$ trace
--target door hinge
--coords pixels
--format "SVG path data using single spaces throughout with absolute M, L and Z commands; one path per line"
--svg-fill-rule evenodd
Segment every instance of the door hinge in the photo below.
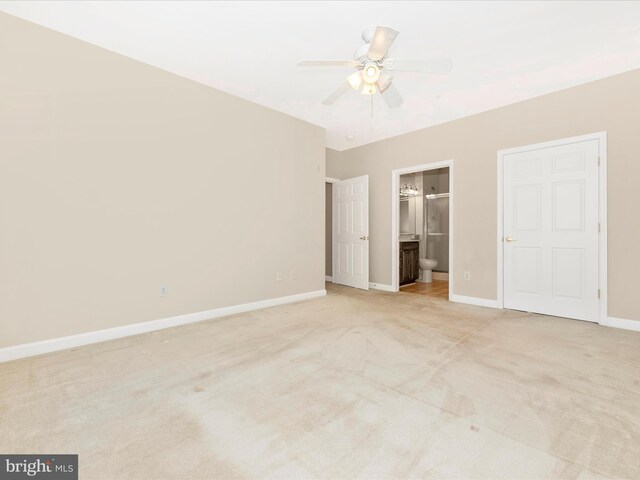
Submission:
M 598 168 L 600 166 L 601 162 L 600 157 L 598 157 L 597 164 Z
M 601 231 L 601 225 L 599 222 L 597 225 L 597 232 L 600 233 Z
M 599 288 L 597 292 L 598 298 L 599 300 L 601 297 L 601 291 Z

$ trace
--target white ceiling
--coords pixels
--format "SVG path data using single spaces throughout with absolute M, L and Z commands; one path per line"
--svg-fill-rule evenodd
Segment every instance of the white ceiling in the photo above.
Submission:
M 343 150 L 640 67 L 640 2 L 481 2 L 203 2 L 169 1 L 115 2 L 1 1 L 0 9 L 31 21 L 325 127 L 327 147 Z M 370 117 L 371 97 L 351 91 L 328 108 L 320 103 L 352 71 L 348 68 L 301 69 L 295 65 L 301 59 L 350 59 L 361 42 L 360 33 L 365 27 L 379 24 L 392 26 L 401 32 L 392 49 L 392 56 L 417 58 L 452 57 L 455 70 L 448 76 L 396 73 L 394 83 L 406 101 L 399 109 L 389 110 L 378 95 L 374 99 L 374 118 Z

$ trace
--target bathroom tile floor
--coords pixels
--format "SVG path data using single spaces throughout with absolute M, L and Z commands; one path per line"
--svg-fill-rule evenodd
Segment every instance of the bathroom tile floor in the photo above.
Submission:
M 0 364 L 0 453 L 78 453 L 81 479 L 232 479 L 236 478 L 451 479 L 640 479 L 640 333 L 559 318 L 452 303 L 433 296 L 358 290 L 329 284 L 326 297 L 226 317 L 21 360 Z
M 430 283 L 417 282 L 414 284 L 407 285 L 400 288 L 400 292 L 402 293 L 426 295 L 439 298 L 448 299 L 448 281 L 444 280 L 434 280 Z

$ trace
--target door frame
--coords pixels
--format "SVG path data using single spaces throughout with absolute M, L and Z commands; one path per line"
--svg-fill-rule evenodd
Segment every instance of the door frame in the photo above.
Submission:
M 449 277 L 448 300 L 452 301 L 453 296 L 454 274 L 453 262 L 454 256 L 453 244 L 454 230 L 454 203 L 455 199 L 454 188 L 454 159 L 439 161 L 408 167 L 392 170 L 391 178 L 392 182 L 391 207 L 391 286 L 393 292 L 399 292 L 399 233 L 400 229 L 399 224 L 399 208 L 400 204 L 399 191 L 400 175 L 422 172 L 442 168 L 449 168 Z
M 500 150 L 497 153 L 497 287 L 497 308 L 504 308 L 504 245 L 503 241 L 504 229 L 504 180 L 503 173 L 505 156 L 511 154 L 593 140 L 597 140 L 599 152 L 598 209 L 600 228 L 598 243 L 598 282 L 600 293 L 598 308 L 598 324 L 605 324 L 607 320 L 607 234 L 608 230 L 607 225 L 607 131 L 594 133 Z
M 325 275 L 325 281 L 333 283 L 333 260 L 335 253 L 334 249 L 335 239 L 335 230 L 333 227 L 333 212 L 325 212 L 325 226 L 326 224 L 326 216 L 331 214 L 332 236 L 331 241 L 332 263 L 331 267 L 332 269 L 332 275 L 330 276 Z M 325 184 L 331 184 L 331 195 L 333 196 L 333 184 L 339 182 L 341 179 L 326 176 L 325 179 Z M 332 206 L 333 204 L 333 198 L 332 199 Z M 325 194 L 326 196 L 326 189 Z M 326 234 L 325 237 L 326 240 Z M 326 258 L 325 261 L 326 264 Z

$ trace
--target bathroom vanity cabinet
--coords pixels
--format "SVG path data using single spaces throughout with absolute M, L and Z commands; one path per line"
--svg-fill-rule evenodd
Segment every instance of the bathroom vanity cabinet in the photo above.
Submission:
M 420 274 L 419 269 L 419 241 L 409 241 L 407 242 L 400 242 L 399 257 L 399 284 L 401 285 L 414 282 L 418 279 Z

